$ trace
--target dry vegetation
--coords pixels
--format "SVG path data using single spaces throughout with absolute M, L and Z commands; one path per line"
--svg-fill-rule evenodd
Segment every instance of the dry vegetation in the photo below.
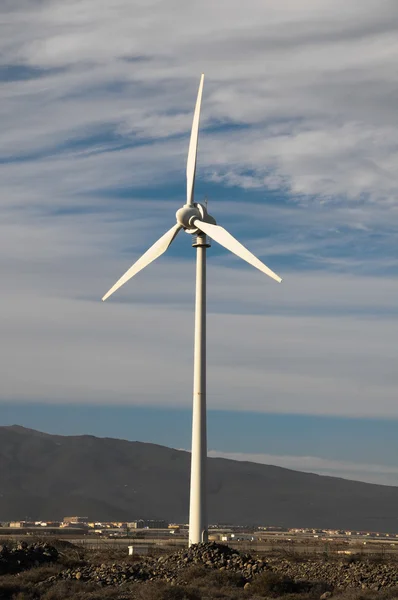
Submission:
M 90 551 L 60 542 L 57 547 L 59 553 L 57 563 L 32 568 L 16 574 L 1 575 L 0 580 L 0 600 L 153 600 L 236 600 L 241 599 L 254 600 L 283 598 L 283 600 L 318 600 L 330 597 L 334 600 L 398 600 L 398 588 L 364 589 L 347 589 L 340 591 L 331 587 L 327 582 L 317 581 L 297 581 L 281 573 L 266 571 L 254 576 L 249 584 L 240 573 L 224 570 L 216 569 L 200 564 L 189 566 L 181 572 L 172 584 L 164 581 L 126 582 L 119 586 L 103 586 L 93 581 L 61 580 L 59 575 L 67 569 L 78 569 L 88 564 L 103 565 L 123 563 L 136 563 L 140 560 L 137 556 L 127 557 L 124 550 Z M 346 562 L 348 566 L 359 558 L 346 557 Z M 316 561 L 335 560 L 330 557 L 318 557 Z M 301 560 L 298 556 L 290 556 L 292 562 Z M 380 557 L 375 557 L 375 563 L 380 564 Z

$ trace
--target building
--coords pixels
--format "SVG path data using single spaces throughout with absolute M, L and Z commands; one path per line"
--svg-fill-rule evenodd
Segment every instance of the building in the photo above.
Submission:
M 88 517 L 84 517 L 74 516 L 72 517 L 64 517 L 63 522 L 65 524 L 79 524 L 88 525 L 89 520 Z
M 127 528 L 130 529 L 168 529 L 168 522 L 164 520 L 151 520 L 139 519 L 139 520 L 127 523 Z
M 13 521 L 15 522 L 10 522 L 9 527 L 14 528 L 19 528 L 34 527 L 35 525 L 35 523 L 34 522 L 24 521 Z

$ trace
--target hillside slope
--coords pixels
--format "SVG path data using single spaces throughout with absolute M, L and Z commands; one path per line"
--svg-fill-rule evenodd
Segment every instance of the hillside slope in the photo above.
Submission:
M 190 453 L 152 444 L 89 436 L 60 436 L 47 434 L 17 426 L 0 427 L 0 520 L 23 519 L 57 519 L 69 514 L 86 515 L 95 520 L 133 520 L 137 518 L 164 518 L 171 521 L 186 522 L 188 518 Z M 357 529 L 375 531 L 398 532 L 398 487 L 382 486 L 299 472 L 273 466 L 215 458 L 209 458 L 208 464 L 209 521 L 226 523 Z

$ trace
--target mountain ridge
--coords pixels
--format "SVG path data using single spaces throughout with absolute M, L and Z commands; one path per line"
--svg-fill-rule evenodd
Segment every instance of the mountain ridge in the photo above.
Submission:
M 54 435 L 14 425 L 0 427 L 0 463 L 1 467 L 0 520 L 35 519 L 59 519 L 68 514 L 84 514 L 95 520 L 133 520 L 137 518 L 164 518 L 170 521 L 184 522 L 188 521 L 190 453 L 156 444 L 87 435 L 71 436 Z M 208 458 L 208 473 L 209 521 L 253 525 L 278 525 L 290 527 L 313 527 L 373 531 L 398 532 L 398 487 L 373 484 L 297 471 L 280 467 L 224 458 Z

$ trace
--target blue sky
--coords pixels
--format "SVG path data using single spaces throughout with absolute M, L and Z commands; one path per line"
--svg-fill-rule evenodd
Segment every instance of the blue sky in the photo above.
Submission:
M 209 252 L 208 385 L 210 453 L 386 484 L 398 485 L 397 259 L 398 209 L 397 77 L 396 70 L 398 11 L 395 1 L 323 0 L 230 2 L 227 20 L 220 4 L 206 0 L 194 3 L 129 0 L 3 3 L 0 12 L 4 30 L 0 38 L 0 215 L 2 296 L 0 417 L 3 424 L 17 423 L 55 433 L 87 433 L 153 442 L 189 449 L 193 334 L 194 256 L 188 236 L 180 234 L 168 253 L 103 305 L 99 299 L 143 251 L 173 225 L 175 212 L 185 200 L 185 165 L 192 115 L 201 71 L 206 72 L 199 143 L 196 200 L 207 198 L 214 217 L 285 280 L 279 286 L 213 243 Z

